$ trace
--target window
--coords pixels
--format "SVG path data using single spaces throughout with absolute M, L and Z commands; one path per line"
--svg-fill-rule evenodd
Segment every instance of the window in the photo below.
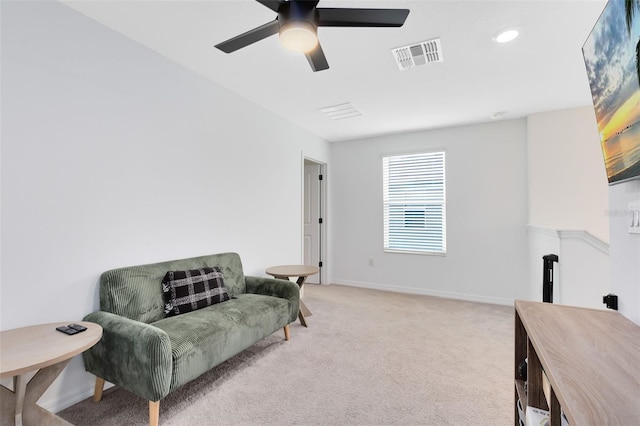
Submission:
M 431 152 L 427 153 L 383 157 L 383 194 L 384 216 L 384 251 L 436 254 L 446 254 L 445 152 Z

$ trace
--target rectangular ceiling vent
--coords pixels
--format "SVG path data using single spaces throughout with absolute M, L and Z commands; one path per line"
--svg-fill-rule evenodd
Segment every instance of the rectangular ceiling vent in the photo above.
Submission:
M 441 42 L 440 38 L 430 40 L 398 48 L 392 49 L 392 53 L 400 70 L 403 70 L 424 65 L 428 63 L 441 62 L 443 61 Z
M 349 102 L 318 109 L 318 110 L 334 120 L 340 120 L 360 116 L 363 114 L 358 110 Z

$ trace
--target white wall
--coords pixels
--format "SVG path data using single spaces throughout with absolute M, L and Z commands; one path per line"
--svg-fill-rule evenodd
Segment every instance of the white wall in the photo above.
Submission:
M 584 231 L 559 231 L 560 249 L 559 256 L 561 263 L 559 267 L 560 271 L 560 284 L 557 290 L 558 303 L 600 309 L 607 309 L 602 302 L 602 297 L 610 291 L 611 274 L 609 252 L 609 246 L 594 238 Z
M 527 117 L 527 149 L 529 180 L 529 224 L 540 227 L 561 230 L 584 230 L 604 241 L 609 243 L 608 192 L 607 179 L 599 139 L 599 135 L 592 106 L 534 114 Z M 585 92 L 589 87 L 585 82 Z
M 529 262 L 530 266 L 529 291 L 532 300 L 542 301 L 542 255 L 553 253 L 559 255 L 559 263 L 555 264 L 554 303 L 597 308 L 606 308 L 602 303 L 602 296 L 610 291 L 609 226 L 608 201 L 608 186 L 593 107 L 578 108 L 533 114 L 527 118 L 527 145 L 529 193 Z
M 630 211 L 628 207 L 629 202 L 640 200 L 640 179 L 615 185 L 610 187 L 610 229 L 611 241 L 610 245 L 611 263 L 611 292 L 619 296 L 619 311 L 640 326 L 640 235 L 628 233 L 629 215 Z
M 331 162 L 332 226 L 332 258 L 334 283 L 509 304 L 527 290 L 528 271 L 526 229 L 527 211 L 526 122 L 523 119 L 389 136 L 332 144 Z M 443 147 L 446 151 L 447 217 L 447 256 L 383 253 L 382 155 L 410 151 L 428 150 Z M 369 258 L 373 259 L 374 265 L 369 267 Z
M 268 265 L 299 262 L 301 258 L 302 156 L 329 163 L 329 144 L 322 140 L 60 4 L 52 2 L 1 2 L 2 59 L 1 256 L 1 329 L 7 329 L 39 323 L 78 320 L 98 307 L 98 281 L 100 273 L 112 268 L 226 251 L 240 252 L 247 274 L 262 275 Z M 40 403 L 57 410 L 91 394 L 91 377 L 83 372 L 81 360 L 76 357 Z

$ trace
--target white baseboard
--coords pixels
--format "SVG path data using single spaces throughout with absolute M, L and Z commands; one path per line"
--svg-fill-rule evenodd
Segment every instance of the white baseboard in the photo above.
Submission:
M 94 387 L 95 383 L 93 382 L 84 387 L 77 388 L 73 391 L 50 399 L 38 402 L 38 405 L 47 410 L 54 413 L 57 413 L 67 408 L 88 398 L 93 397 L 94 393 Z M 104 391 L 114 386 L 112 383 L 105 382 Z
M 447 292 L 429 289 L 419 289 L 407 287 L 392 286 L 381 284 L 348 280 L 339 280 L 333 280 L 334 284 L 356 287 L 395 292 L 431 296 L 451 299 L 455 299 L 483 303 L 513 306 L 515 300 L 506 298 L 499 298 L 476 295 L 459 293 Z
M 93 395 L 93 389 L 90 387 L 84 387 L 80 388 L 76 388 L 75 390 L 64 395 L 59 395 L 55 398 L 39 402 L 38 405 L 51 412 L 56 413 L 65 409 Z

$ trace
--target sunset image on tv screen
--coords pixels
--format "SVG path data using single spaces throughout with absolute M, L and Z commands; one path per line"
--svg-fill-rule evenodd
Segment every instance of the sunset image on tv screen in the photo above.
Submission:
M 640 176 L 640 6 L 638 1 L 610 0 L 583 47 L 583 53 L 591 91 L 609 183 L 619 182 Z

